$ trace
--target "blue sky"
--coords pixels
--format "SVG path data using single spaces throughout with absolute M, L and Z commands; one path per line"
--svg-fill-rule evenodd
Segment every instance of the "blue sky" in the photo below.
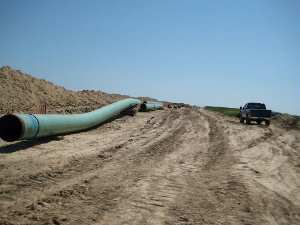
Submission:
M 250 101 L 264 102 L 271 110 L 300 115 L 300 34 L 299 0 L 146 0 L 108 0 L 104 1 L 82 0 L 41 1 L 37 0 L 0 0 L 0 26 L 1 30 L 0 41 L 0 66 L 8 65 L 14 68 L 73 90 L 89 89 L 135 96 L 147 96 L 174 102 L 182 102 L 201 106 L 212 105 L 217 106 L 238 107 Z

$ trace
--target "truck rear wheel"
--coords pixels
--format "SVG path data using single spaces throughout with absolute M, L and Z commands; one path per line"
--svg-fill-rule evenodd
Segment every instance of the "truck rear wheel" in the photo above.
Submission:
M 247 117 L 246 120 L 246 122 L 249 126 L 251 124 L 251 120 Z
M 241 117 L 240 119 L 240 123 L 244 123 L 244 118 Z
M 259 121 L 256 121 L 258 125 L 260 125 L 262 121 L 258 120 Z
M 268 127 L 270 125 L 270 121 L 268 120 L 266 120 L 265 123 Z

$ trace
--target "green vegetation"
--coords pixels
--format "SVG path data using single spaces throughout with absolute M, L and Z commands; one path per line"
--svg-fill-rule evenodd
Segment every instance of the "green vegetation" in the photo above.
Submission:
M 233 108 L 221 107 L 205 106 L 205 109 L 208 110 L 215 112 L 218 112 L 228 116 L 237 117 L 239 117 L 239 109 L 237 108 Z

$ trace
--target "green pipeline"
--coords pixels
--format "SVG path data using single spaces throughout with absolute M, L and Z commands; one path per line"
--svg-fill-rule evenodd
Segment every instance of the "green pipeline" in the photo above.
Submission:
M 128 98 L 114 103 L 93 111 L 87 113 L 79 114 L 68 115 L 46 114 L 8 114 L 0 118 L 0 136 L 3 140 L 11 142 L 13 141 L 33 138 L 38 137 L 54 136 L 87 129 L 95 126 L 103 122 L 108 119 L 117 115 L 121 112 L 132 107 L 136 105 L 140 105 L 141 101 L 136 99 L 132 99 Z
M 163 107 L 163 103 L 161 102 L 145 101 L 140 105 L 140 110 L 143 111 L 147 111 L 159 109 Z

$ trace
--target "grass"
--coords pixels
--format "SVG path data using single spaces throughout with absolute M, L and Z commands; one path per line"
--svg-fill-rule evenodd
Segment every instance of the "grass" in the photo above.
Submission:
M 218 112 L 228 116 L 235 117 L 239 117 L 239 109 L 237 108 L 233 108 L 221 107 L 205 106 L 205 109 L 208 110 L 215 112 Z

